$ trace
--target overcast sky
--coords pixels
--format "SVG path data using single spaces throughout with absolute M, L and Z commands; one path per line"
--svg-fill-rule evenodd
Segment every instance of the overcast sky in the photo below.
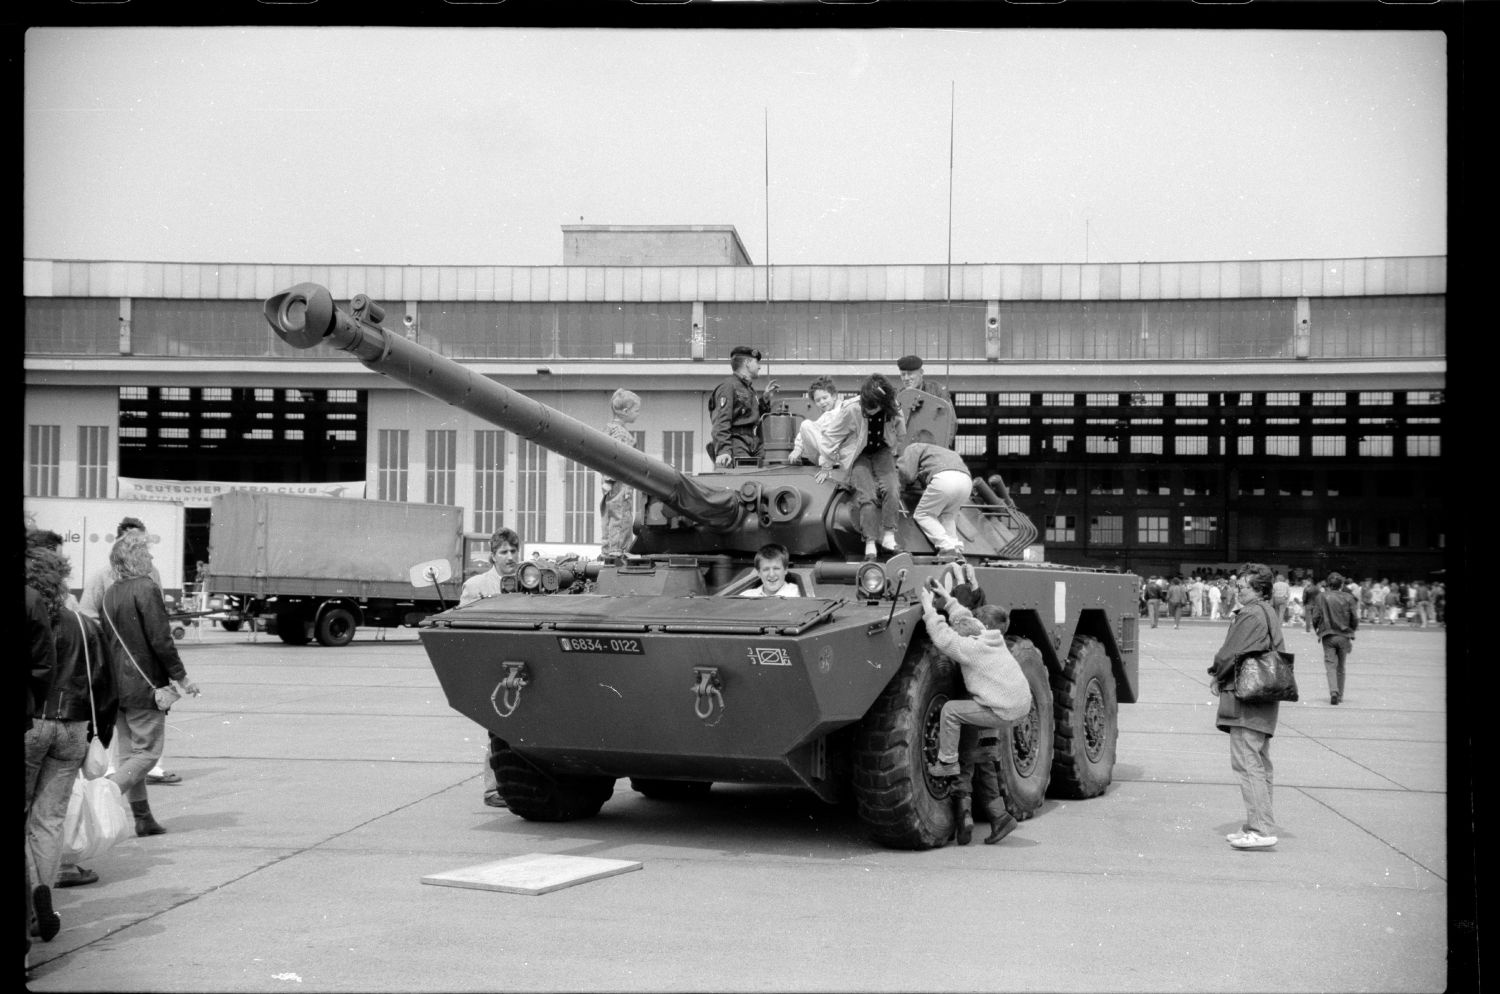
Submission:
M 952 102 L 951 258 L 955 262 L 1159 261 L 1446 254 L 1448 41 L 1440 32 L 913 29 L 750 31 L 746 30 L 215 28 L 35 28 L 26 37 L 24 248 L 26 258 L 323 264 L 561 264 L 563 224 L 734 224 L 756 264 L 941 263 L 949 257 L 950 97 Z

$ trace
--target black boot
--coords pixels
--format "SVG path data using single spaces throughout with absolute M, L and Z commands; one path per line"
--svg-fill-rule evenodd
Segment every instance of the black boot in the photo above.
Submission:
M 972 816 L 972 802 L 969 794 L 957 794 L 955 798 L 956 839 L 959 846 L 965 846 L 971 843 L 974 827 L 974 822 Z
M 135 830 L 137 836 L 144 836 L 164 834 L 166 830 L 155 820 L 149 806 L 149 801 L 130 801 L 131 808 L 135 818 Z
M 1018 823 L 1006 808 L 1003 800 L 996 800 L 987 805 L 987 810 L 991 824 L 991 833 L 983 840 L 985 845 L 992 845 L 998 843 L 1015 829 Z

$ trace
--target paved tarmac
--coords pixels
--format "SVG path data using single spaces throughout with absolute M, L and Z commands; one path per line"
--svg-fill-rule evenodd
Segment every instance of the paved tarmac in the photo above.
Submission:
M 1362 628 L 1350 661 L 1346 702 L 1330 707 L 1313 636 L 1288 630 L 1289 648 L 1298 654 L 1302 703 L 1283 706 L 1273 750 L 1280 843 L 1273 851 L 1233 852 L 1224 841 L 1244 812 L 1203 670 L 1223 637 L 1223 623 L 1186 621 L 1181 629 L 1141 627 L 1141 703 L 1123 706 L 1115 783 L 1101 799 L 1052 802 L 999 846 L 950 847 L 925 853 L 893 852 L 867 844 L 853 815 L 794 790 L 716 785 L 706 801 L 684 804 L 645 800 L 622 781 L 598 818 L 563 824 L 531 823 L 481 803 L 482 730 L 450 710 L 413 632 L 400 629 L 383 642 L 365 630 L 349 648 L 288 647 L 269 637 L 194 630 L 180 644 L 189 673 L 205 692 L 172 710 L 164 764 L 184 782 L 150 789 L 152 807 L 169 834 L 126 841 L 92 863 L 100 883 L 56 892 L 63 933 L 31 948 L 30 988 L 39 991 L 585 991 L 1440 991 L 1450 988 L 1449 864 L 1468 870 L 1467 849 L 1449 853 L 1445 631 Z M 644 869 L 536 897 L 422 885 L 424 875 L 532 852 L 642 860 Z M 1469 963 L 1454 961 L 1453 987 L 1465 987 Z

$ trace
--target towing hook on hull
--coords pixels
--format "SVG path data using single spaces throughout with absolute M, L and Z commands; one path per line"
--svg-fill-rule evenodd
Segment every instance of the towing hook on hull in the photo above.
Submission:
M 506 675 L 497 685 L 491 696 L 491 705 L 499 717 L 507 718 L 518 708 L 522 690 L 529 684 L 527 665 L 523 662 L 505 662 Z M 501 702 L 497 705 L 496 696 L 501 697 Z
M 721 718 L 724 710 L 724 702 L 721 691 L 722 683 L 717 667 L 694 666 L 694 671 L 696 680 L 692 689 L 695 695 L 695 713 L 701 719 L 707 721 L 713 714 L 716 700 Z

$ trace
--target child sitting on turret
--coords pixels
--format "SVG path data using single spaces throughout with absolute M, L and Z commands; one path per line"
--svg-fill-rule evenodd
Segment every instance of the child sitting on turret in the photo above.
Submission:
M 760 584 L 740 592 L 738 596 L 745 597 L 801 597 L 801 592 L 795 584 L 788 582 L 786 571 L 789 563 L 789 554 L 785 547 L 775 543 L 771 543 L 760 547 L 755 558 L 755 566 L 760 579 Z
M 793 465 L 799 464 L 804 458 L 813 463 L 817 462 L 819 454 L 828 448 L 827 430 L 835 416 L 834 412 L 838 405 L 839 395 L 833 379 L 827 377 L 819 377 L 813 381 L 808 391 L 808 396 L 821 415 L 815 420 L 804 419 L 798 428 L 793 447 L 789 455 L 789 462 Z

